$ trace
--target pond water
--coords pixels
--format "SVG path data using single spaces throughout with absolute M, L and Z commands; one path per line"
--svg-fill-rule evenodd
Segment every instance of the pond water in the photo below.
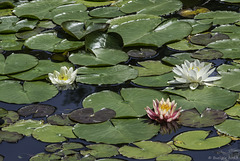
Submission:
M 113 83 L 113 85 L 89 85 L 92 83 L 77 83 L 77 88 L 73 90 L 62 90 L 54 97 L 46 101 L 41 102 L 40 104 L 44 104 L 51 105 L 57 108 L 54 114 L 67 114 L 79 108 L 83 108 L 83 100 L 88 96 L 94 93 L 109 90 L 120 94 L 120 90 L 124 88 L 132 88 L 136 87 L 146 89 L 163 90 L 165 86 L 155 87 L 150 87 L 139 85 L 128 80 L 119 84 Z M 46 152 L 44 148 L 51 143 L 39 141 L 32 137 L 24 136 L 24 138 L 15 143 L 10 143 L 3 141 L 0 145 L 0 155 L 4 156 L 4 161 L 26 161 L 39 153 Z M 184 154 L 190 156 L 195 161 L 219 160 L 224 161 L 235 161 L 240 160 L 240 140 L 232 140 L 230 143 L 219 148 L 204 150 L 175 150 L 170 154 Z M 183 8 L 204 7 L 212 11 L 222 10 L 223 11 L 234 11 L 239 14 L 240 2 L 237 4 L 225 3 L 218 0 L 209 0 L 211 1 L 198 0 L 194 1 L 190 0 L 182 0 L 183 4 Z M 153 137 L 149 140 L 153 141 L 166 143 L 173 140 L 173 138 L 185 132 L 198 130 L 211 131 L 208 138 L 219 136 L 215 128 L 214 127 L 196 128 L 178 125 L 178 128 L 175 129 L 166 134 L 159 134 Z M 140 66 L 138 62 L 149 60 L 159 61 L 163 58 L 172 54 L 181 53 L 185 52 L 185 50 L 171 49 L 164 43 L 164 45 L 158 49 L 154 48 L 157 52 L 157 54 L 153 56 L 145 58 L 135 58 L 131 57 L 126 61 L 119 64 L 125 65 Z M 32 55 L 36 57 L 40 60 L 50 60 L 54 52 L 44 51 L 36 49 L 31 50 L 24 46 L 22 50 L 11 51 L 7 50 L 2 52 L 5 57 L 9 56 L 12 53 L 23 53 Z M 1 107 L 10 111 L 16 111 L 20 108 L 30 104 L 15 104 L 0 102 L 0 107 Z M 212 60 L 208 60 L 208 62 L 212 62 L 215 67 L 217 67 L 223 64 L 231 64 L 234 60 L 234 58 L 230 59 L 227 57 Z M 78 142 L 87 145 L 96 144 L 93 142 L 89 142 L 83 139 L 76 138 L 78 139 L 69 139 L 65 142 Z M 66 33 L 59 26 L 54 28 L 58 33 L 58 37 L 66 37 Z M 115 158 L 125 160 L 141 160 L 128 158 L 122 155 L 118 155 L 110 158 Z M 29 120 L 27 119 L 42 120 L 46 121 L 46 118 L 33 118 L 30 116 L 25 117 L 20 117 L 20 119 Z M 166 15 L 166 19 L 175 17 L 184 19 L 175 12 L 174 14 Z M 116 144 L 119 148 L 126 144 Z M 82 66 L 74 64 L 77 69 Z M 129 50 L 129 48 L 124 48 L 125 52 Z M 142 118 L 148 119 L 145 114 Z M 217 26 L 216 25 L 212 25 L 211 29 Z M 217 76 L 217 71 L 212 74 Z M 194 50 L 188 50 L 189 54 Z M 149 161 L 154 159 L 143 159 Z M 115 41 L 114 39 L 110 38 L 111 40 Z M 46 82 L 45 78 L 43 81 Z M 71 38 L 71 36 L 67 35 Z

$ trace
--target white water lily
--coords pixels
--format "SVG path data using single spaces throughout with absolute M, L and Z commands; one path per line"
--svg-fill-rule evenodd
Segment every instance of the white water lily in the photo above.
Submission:
M 70 85 L 71 84 L 75 81 L 77 73 L 77 70 L 73 71 L 73 69 L 71 66 L 69 69 L 65 66 L 64 66 L 60 68 L 60 72 L 56 71 L 56 69 L 53 73 L 49 73 L 48 76 L 52 83 L 56 85 L 62 86 L 66 85 Z
M 215 68 L 214 68 L 210 70 L 211 66 L 211 62 L 207 65 L 206 66 L 204 62 L 200 62 L 199 60 L 195 60 L 195 61 L 190 63 L 188 60 L 185 60 L 183 65 L 182 63 L 181 66 L 177 65 L 173 68 L 173 72 L 179 76 L 180 77 L 174 76 L 175 80 L 170 81 L 167 83 L 174 84 L 189 84 L 190 89 L 194 90 L 195 89 L 200 85 L 212 85 L 207 82 L 210 82 L 221 79 L 221 76 L 216 76 L 208 77 L 214 72 Z

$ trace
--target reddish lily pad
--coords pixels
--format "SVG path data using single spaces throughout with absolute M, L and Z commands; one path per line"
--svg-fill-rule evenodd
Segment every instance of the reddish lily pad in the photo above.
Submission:
M 104 122 L 114 117 L 115 117 L 116 113 L 115 111 L 111 109 L 103 108 L 100 110 L 94 113 L 94 112 L 93 108 L 83 108 L 81 109 L 77 109 L 70 113 L 69 118 L 73 120 L 74 121 L 81 123 L 97 123 Z
M 187 126 L 200 128 L 198 127 L 206 127 L 211 126 L 222 123 L 222 122 L 226 120 L 227 116 L 227 115 L 224 111 L 220 110 L 216 110 L 208 108 L 205 109 L 202 113 L 202 114 L 199 113 L 196 108 L 191 109 L 187 110 L 186 110 L 182 112 L 179 118 L 179 122 L 180 121 L 182 125 Z
M 50 115 L 55 112 L 56 108 L 56 107 L 50 105 L 42 104 L 35 104 L 31 105 L 25 106 L 19 109 L 18 111 L 19 115 L 24 116 L 25 116 L 25 117 L 33 114 L 33 118 L 44 117 Z

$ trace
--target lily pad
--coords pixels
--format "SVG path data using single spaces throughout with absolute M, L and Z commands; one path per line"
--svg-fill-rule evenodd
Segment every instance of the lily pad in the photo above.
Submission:
M 126 145 L 120 148 L 119 151 L 122 155 L 128 157 L 128 158 L 141 159 L 150 159 L 158 157 L 158 156 L 167 154 L 171 152 L 172 150 L 172 149 L 168 144 L 159 142 L 146 141 L 142 141 L 140 142 L 132 143 L 138 147 L 126 146 Z
M 108 108 L 113 109 L 116 113 L 116 117 L 140 117 L 146 114 L 146 111 L 143 109 L 147 106 L 152 106 L 152 100 L 156 99 L 167 98 L 167 95 L 161 92 L 155 90 L 138 88 L 124 88 L 120 91 L 120 95 L 114 92 L 107 90 L 96 93 L 94 93 L 90 95 L 83 100 L 83 107 L 86 108 L 92 108 L 96 111 L 97 111 L 103 108 Z
M 218 125 L 214 126 L 215 129 L 224 134 L 232 136 L 238 138 L 240 137 L 240 129 L 235 127 L 239 127 L 240 125 L 240 120 L 234 120 L 228 119 L 222 123 Z
M 110 109 L 108 109 L 104 108 L 94 113 L 94 110 L 91 108 L 81 108 L 83 109 L 78 109 L 73 111 L 69 114 L 69 118 L 74 121 L 76 122 L 88 124 L 86 123 L 97 123 L 104 122 L 110 119 L 115 117 L 116 113 L 114 110 Z
M 149 139 L 155 135 L 156 135 L 160 128 L 160 127 L 155 125 L 146 123 L 144 119 L 111 119 L 111 121 L 95 124 L 76 124 L 73 129 L 74 134 L 78 137 L 85 140 L 99 143 L 99 142 L 103 143 L 112 144 L 129 143 L 137 141 Z
M 205 34 L 198 34 L 191 37 L 190 40 L 193 44 L 196 44 L 205 46 L 212 42 L 218 41 L 219 40 L 230 39 L 229 36 L 224 34 L 218 33 L 214 35 L 213 35 L 209 33 Z
M 182 40 L 177 42 L 171 43 L 167 45 L 168 47 L 176 50 L 180 50 L 184 51 L 191 50 L 196 50 L 204 48 L 204 46 L 197 45 L 193 44 L 187 40 L 185 39 Z
M 123 6 L 119 9 L 123 12 L 126 13 L 131 13 L 136 12 L 139 14 L 147 14 L 160 15 L 164 15 L 175 12 L 176 11 L 182 8 L 182 4 L 181 1 L 177 0 L 160 0 L 156 1 L 146 0 L 135 0 L 133 1 L 129 1 L 128 3 L 121 5 Z
M 119 154 L 118 149 L 118 147 L 112 145 L 104 144 L 91 144 L 93 145 L 89 145 L 85 146 L 90 150 L 81 150 L 80 153 L 85 156 L 90 154 L 91 155 L 95 157 L 96 158 L 111 157 Z
M 138 76 L 144 76 L 161 75 L 167 73 L 171 71 L 172 71 L 172 67 L 168 66 L 164 64 L 160 61 L 156 61 L 148 60 L 149 61 L 137 62 L 143 67 L 133 66 L 133 68 L 138 70 Z
M 240 31 L 239 32 L 240 27 L 237 25 L 222 25 L 218 27 L 217 27 L 212 30 L 212 32 L 219 32 L 227 35 L 232 39 L 239 39 Z
M 162 59 L 162 61 L 168 64 L 173 65 L 178 65 L 183 64 L 185 60 L 187 60 L 191 62 L 195 60 L 195 59 L 192 58 L 190 53 L 178 53 L 176 54 L 172 54 L 171 56 L 167 56 Z
M 42 102 L 47 100 L 55 96 L 58 92 L 57 88 L 54 86 L 47 83 L 38 81 L 34 82 L 26 82 L 22 85 L 17 81 L 11 81 L 5 80 L 7 81 L 0 81 L 0 100 L 4 102 L 10 103 L 23 104 L 28 104 L 36 102 Z
M 202 60 L 208 60 L 221 58 L 223 55 L 222 53 L 216 50 L 208 49 L 205 49 L 197 51 L 194 53 L 193 52 L 191 56 L 194 58 Z
M 10 76 L 12 77 L 21 80 L 25 80 L 30 81 L 35 80 L 46 79 L 48 73 L 52 73 L 54 70 L 59 71 L 59 69 L 63 66 L 69 67 L 73 67 L 73 65 L 72 64 L 67 62 L 55 63 L 50 60 L 39 60 L 39 61 L 38 65 L 33 68 L 32 69 L 25 72 L 20 73 L 12 75 Z
M 226 112 L 226 113 L 232 117 L 240 117 L 240 104 L 238 103 L 237 102 L 234 106 L 224 111 Z
M 41 152 L 43 153 L 39 153 L 31 157 L 29 161 L 40 161 L 47 160 L 52 161 L 61 159 L 61 157 L 56 154 L 48 154 Z
M 191 33 L 192 35 L 200 33 L 208 30 L 212 25 L 211 21 L 210 23 L 203 23 L 193 19 L 181 19 L 181 21 L 188 22 L 190 24 L 191 24 L 193 29 Z
M 67 126 L 69 125 L 73 125 L 76 123 L 72 121 L 71 121 L 68 116 L 67 114 L 63 114 L 61 115 L 53 115 L 48 117 L 47 120 L 48 123 L 54 125 L 60 125 L 64 126 L 63 125 Z
M 102 65 L 115 65 L 121 62 L 127 61 L 128 59 L 128 55 L 124 52 L 120 50 L 112 49 L 106 49 L 100 48 L 98 49 L 94 49 L 92 53 L 81 52 L 72 54 L 69 56 L 69 60 L 74 64 L 89 66 Z
M 126 14 L 122 12 L 121 12 L 118 7 L 101 7 L 103 8 L 98 8 L 94 9 L 89 12 L 89 15 L 93 17 L 108 18 L 112 18 L 122 16 Z
M 227 116 L 227 114 L 223 111 L 219 110 L 215 110 L 208 108 L 206 108 L 201 114 L 195 109 L 197 108 L 193 108 L 193 109 L 183 111 L 180 116 L 179 119 L 180 123 L 185 126 L 194 127 L 198 127 L 196 128 L 202 127 L 206 127 L 211 126 L 222 123 L 222 122 L 226 120 Z
M 56 107 L 50 105 L 44 104 L 34 104 L 30 105 L 22 107 L 19 109 L 18 110 L 19 115 L 23 116 L 27 117 L 25 116 L 33 115 L 33 118 L 44 117 L 48 116 L 49 115 L 50 115 L 55 112 L 56 108 Z
M 1 131 L 0 132 L 0 143 L 3 141 L 15 143 L 22 139 L 23 137 L 24 136 L 16 132 Z
M 88 12 L 84 11 L 68 11 L 70 12 L 65 12 L 58 14 L 53 17 L 53 21 L 57 24 L 60 25 L 64 22 L 69 21 L 84 21 L 90 19 L 90 16 L 88 16 Z
M 16 132 L 20 134 L 26 135 L 27 136 L 31 136 L 32 133 L 34 129 L 40 127 L 44 125 L 43 122 L 44 121 L 32 120 L 21 120 L 17 122 L 6 127 L 2 128 L 3 131 Z
M 8 112 L 6 109 L 2 108 L 0 108 L 0 118 L 5 116 L 9 113 Z
M 165 160 L 172 161 L 191 161 L 192 159 L 190 156 L 182 154 L 166 154 L 168 155 L 163 155 L 158 157 L 157 159 L 156 157 L 156 161 L 167 161 Z
M 209 107 L 213 109 L 223 110 L 232 106 L 236 101 L 238 97 L 238 95 L 234 92 L 232 92 L 228 90 L 217 87 L 205 87 L 207 86 L 203 87 L 204 88 L 193 90 L 195 91 L 188 89 L 168 90 L 163 90 L 177 95 L 170 95 L 171 99 L 176 101 L 180 107 L 181 106 L 184 109 L 190 109 L 195 107 L 201 114 L 203 112 L 205 108 Z
M 96 1 L 82 0 L 76 0 L 76 2 L 81 3 L 87 6 L 88 7 L 96 7 L 109 5 L 115 1 Z
M 60 126 L 54 125 L 46 124 L 42 126 L 35 129 L 34 130 L 32 134 L 33 137 L 38 140 L 45 142 L 51 142 L 49 143 L 58 142 L 62 142 L 68 140 L 65 138 L 75 138 L 75 136 L 72 132 L 72 126 Z
M 78 68 L 78 74 L 79 74 L 76 79 L 77 83 L 78 82 L 89 84 L 113 84 L 122 83 L 128 80 L 136 78 L 138 74 L 137 70 L 125 65 L 115 65 L 117 66 L 105 67 L 92 68 L 88 67 L 82 67 Z
M 151 57 L 156 55 L 157 53 L 155 50 L 146 48 L 140 48 L 140 50 L 135 50 L 137 49 L 131 50 L 130 49 L 127 53 L 129 56 L 139 58 L 146 58 Z
M 232 23 L 236 22 L 240 20 L 240 13 L 239 13 L 232 11 L 210 11 L 212 12 L 202 13 L 201 13 L 195 16 L 194 19 L 196 20 L 200 20 L 205 23 L 209 23 L 212 22 L 214 26 L 215 25 L 220 25 Z
M 8 111 L 7 115 L 1 118 L 4 122 L 1 126 L 2 127 L 4 127 L 14 123 L 18 120 L 19 120 L 19 116 L 17 112 L 13 111 Z
M 69 41 L 66 39 L 64 39 L 58 38 L 56 34 L 54 33 L 43 33 L 31 37 L 26 40 L 24 44 L 26 46 L 31 49 L 36 49 L 48 51 L 55 52 L 64 52 L 65 50 L 69 50 L 68 51 L 77 49 L 83 46 L 84 44 L 84 42 L 78 41 Z
M 182 133 L 174 137 L 174 144 L 179 147 L 192 150 L 204 150 L 218 148 L 227 144 L 231 142 L 231 140 L 229 137 L 221 136 L 211 137 L 205 138 L 209 135 L 210 131 L 206 131 L 198 130 L 196 131 L 190 131 Z
M 12 54 L 10 55 L 5 59 L 3 55 L 1 53 L 0 55 L 0 74 L 2 74 L 2 75 L 15 73 L 27 70 L 32 68 L 38 64 L 38 59 L 36 57 L 26 54 Z

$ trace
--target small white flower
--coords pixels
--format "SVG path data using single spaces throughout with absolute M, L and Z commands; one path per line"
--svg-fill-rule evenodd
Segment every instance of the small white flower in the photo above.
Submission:
M 72 84 L 75 80 L 76 79 L 77 71 L 76 69 L 74 72 L 72 67 L 69 68 L 69 69 L 65 66 L 64 66 L 60 68 L 60 72 L 56 71 L 52 72 L 54 73 L 49 73 L 48 76 L 52 83 L 56 85 L 63 86 Z
M 177 65 L 173 68 L 173 72 L 179 76 L 180 77 L 174 76 L 175 80 L 170 81 L 167 83 L 174 84 L 189 84 L 190 89 L 194 90 L 195 89 L 200 85 L 212 85 L 206 82 L 210 82 L 221 79 L 221 76 L 218 76 L 208 77 L 214 72 L 215 68 L 214 68 L 210 70 L 211 66 L 211 62 L 207 65 L 206 66 L 204 62 L 199 63 L 201 62 L 199 60 L 195 60 L 195 61 L 190 63 L 188 60 L 185 60 L 183 65 L 182 63 L 181 66 Z

